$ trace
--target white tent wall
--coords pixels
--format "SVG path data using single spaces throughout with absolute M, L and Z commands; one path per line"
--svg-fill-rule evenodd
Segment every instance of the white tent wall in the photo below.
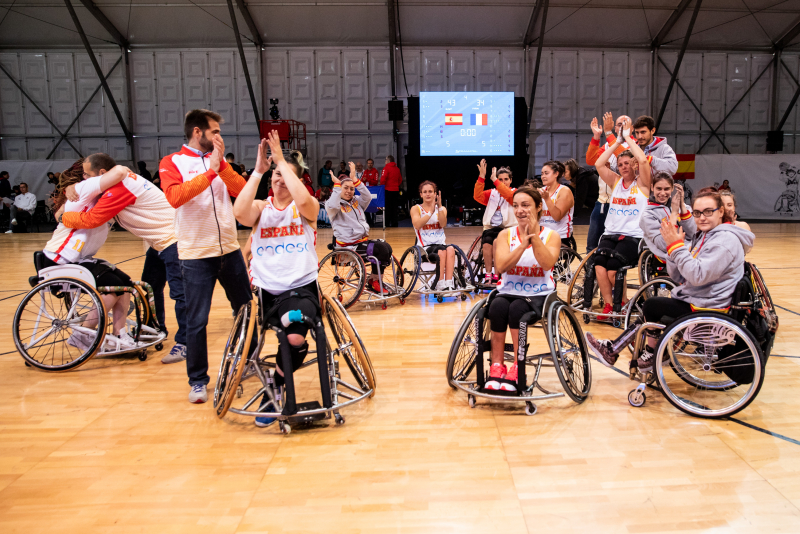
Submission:
M 130 53 L 130 87 L 134 154 L 130 150 L 104 93 L 99 91 L 68 136 L 84 154 L 103 150 L 121 161 L 142 160 L 153 170 L 161 157 L 179 148 L 183 141 L 182 118 L 187 110 L 204 106 L 222 113 L 227 150 L 248 166 L 254 163 L 257 130 L 237 50 L 229 48 L 187 49 L 136 49 Z M 397 155 L 385 104 L 391 96 L 389 53 L 386 47 L 267 48 L 260 53 L 251 46 L 245 50 L 261 117 L 268 116 L 269 98 L 278 98 L 281 117 L 299 120 L 307 125 L 309 162 L 313 175 L 324 161 L 374 158 L 380 167 L 385 154 Z M 532 172 L 548 159 L 576 158 L 582 163 L 590 136 L 588 123 L 603 112 L 657 115 L 670 75 L 660 64 L 653 76 L 654 56 L 648 51 L 547 48 L 543 50 L 530 141 Z M 453 90 L 513 91 L 517 96 L 529 97 L 536 49 L 506 48 L 408 48 L 396 57 L 397 95 L 402 97 L 422 91 Z M 99 83 L 85 52 L 73 50 L 0 52 L 0 62 L 63 131 Z M 678 80 L 713 127 L 720 123 L 773 57 L 768 53 L 687 51 L 681 67 Z M 59 136 L 5 76 L 0 73 L 0 154 L 5 159 L 44 159 Z M 763 154 L 772 114 L 772 73 L 770 68 L 718 131 L 731 153 Z M 676 84 L 659 131 L 679 153 L 695 153 L 711 130 Z M 108 80 L 123 115 L 128 121 L 128 91 L 124 60 Z M 777 117 L 783 115 L 796 86 L 785 69 L 780 68 Z M 785 127 L 785 153 L 793 153 L 799 126 L 793 110 Z M 100 48 L 97 55 L 106 72 L 120 56 L 119 49 Z M 800 77 L 799 54 L 786 52 L 781 56 L 794 77 Z M 69 159 L 77 156 L 63 140 L 52 158 Z M 660 51 L 660 58 L 671 67 L 676 63 L 677 51 Z M 723 153 L 716 138 L 703 147 L 703 154 Z M 401 145 L 407 142 L 404 123 L 401 127 Z

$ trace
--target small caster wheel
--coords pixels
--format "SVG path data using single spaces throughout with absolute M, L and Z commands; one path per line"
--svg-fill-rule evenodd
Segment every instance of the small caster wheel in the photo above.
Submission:
M 243 395 L 243 388 L 240 384 L 237 388 L 236 394 L 237 398 L 241 398 Z
M 343 295 L 339 294 L 337 298 L 340 303 L 344 302 L 343 301 Z
M 24 361 L 25 366 L 27 367 L 31 367 L 31 364 L 26 361 Z
M 404 305 L 406 301 L 405 302 L 405 298 L 400 298 L 398 299 L 401 305 Z
M 386 302 L 383 302 L 382 305 L 382 310 L 386 310 L 387 308 L 388 307 Z
M 142 351 L 138 356 L 139 361 L 143 361 L 147 360 L 147 353 L 146 351 Z
M 154 348 L 155 348 L 156 351 L 161 351 L 163 348 L 163 343 L 160 343 L 156 344 Z
M 617 319 L 613 319 L 612 322 L 613 327 L 616 328 L 621 328 L 621 321 Z
M 588 325 L 589 324 L 591 319 L 589 315 L 584 313 L 583 318 L 584 323 Z
M 343 425 L 345 422 L 345 420 L 343 416 L 337 413 L 337 414 L 334 415 L 336 424 L 339 425 Z
M 536 414 L 538 410 L 535 404 L 529 401 L 527 403 L 526 401 L 525 411 L 526 415 L 531 416 L 535 415 Z
M 280 430 L 283 434 L 288 435 L 291 433 L 291 425 L 285 422 L 279 422 L 279 424 Z
M 437 302 L 441 303 L 443 302 L 443 298 L 440 294 L 438 297 L 437 295 Z
M 646 396 L 644 392 L 640 392 L 636 389 L 630 392 L 628 396 L 629 403 L 634 407 L 640 407 L 644 405 L 646 401 Z
M 461 299 L 462 301 L 466 301 L 467 299 L 467 294 L 463 293 L 461 295 Z
M 473 395 L 468 395 L 468 403 L 470 407 L 471 408 L 475 408 L 476 404 L 476 397 Z

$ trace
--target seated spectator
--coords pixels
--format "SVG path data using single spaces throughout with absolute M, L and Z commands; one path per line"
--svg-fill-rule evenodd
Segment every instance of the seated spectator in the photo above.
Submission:
M 17 226 L 18 220 L 26 224 L 31 221 L 32 216 L 36 209 L 37 205 L 37 201 L 36 196 L 28 191 L 28 186 L 25 182 L 19 183 L 20 194 L 14 197 L 13 203 L 10 206 L 11 226 Z M 11 229 L 5 233 L 13 233 Z
M 147 180 L 151 182 L 153 181 L 153 177 L 149 171 L 146 167 L 146 163 L 143 161 L 138 161 L 137 164 L 139 170 L 138 174 Z
M 332 167 L 332 160 L 326 160 L 324 166 L 319 171 L 317 184 L 318 182 L 319 187 L 325 187 L 332 188 L 333 186 L 332 175 L 330 174 Z
M 363 172 L 363 175 L 361 179 L 362 182 L 369 186 L 375 186 L 379 185 L 379 179 L 380 177 L 378 171 L 374 166 L 374 160 L 370 158 L 371 159 L 367 159 L 366 166 Z M 357 169 L 358 172 L 358 166 Z
M 349 176 L 350 176 L 350 169 L 348 169 L 346 163 L 342 160 L 339 165 L 339 170 L 337 174 L 340 176 L 343 174 Z
M 8 171 L 2 171 L 0 174 L 0 210 L 5 211 L 9 208 L 8 207 L 12 202 L 12 189 L 11 185 L 9 181 L 9 175 Z

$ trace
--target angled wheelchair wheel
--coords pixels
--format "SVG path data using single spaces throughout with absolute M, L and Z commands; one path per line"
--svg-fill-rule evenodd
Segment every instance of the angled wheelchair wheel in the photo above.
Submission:
M 336 249 L 327 255 L 320 261 L 318 271 L 318 284 L 323 295 L 328 295 L 337 300 L 347 309 L 358 301 L 364 289 L 366 278 L 365 264 L 359 255 L 348 249 Z
M 483 235 L 479 235 L 472 243 L 466 256 L 472 271 L 472 278 L 471 283 L 477 287 L 485 278 L 486 271 L 483 259 L 481 240 Z
M 376 378 L 372 364 L 364 345 L 344 307 L 329 295 L 324 295 L 323 300 L 324 319 L 328 322 L 326 333 L 329 337 L 330 350 L 336 352 L 345 362 L 362 389 L 372 389 L 370 397 L 374 396 L 376 385 Z M 334 342 L 330 343 L 330 335 Z
M 242 306 L 237 314 L 223 354 L 214 391 L 214 408 L 217 416 L 221 418 L 225 416 L 233 401 L 248 359 L 258 312 L 258 300 L 254 297 L 250 302 Z
M 596 249 L 585 255 L 580 263 L 576 268 L 568 286 L 567 294 L 567 298 L 563 299 L 573 308 L 582 306 L 584 301 L 584 294 L 587 289 L 584 285 L 589 266 L 590 261 Z M 593 287 L 588 289 L 594 295 L 599 291 L 596 280 L 594 281 Z
M 647 299 L 654 297 L 671 297 L 671 292 L 677 285 L 671 278 L 665 277 L 658 277 L 647 282 L 640 286 L 633 298 L 631 298 L 624 317 L 623 329 L 627 329 L 630 324 L 638 318 L 642 318 L 644 304 Z
M 757 342 L 747 329 L 727 316 L 715 313 L 695 313 L 678 319 L 666 328 L 656 348 L 655 372 L 658 383 L 666 399 L 675 407 L 688 414 L 705 418 L 719 418 L 731 416 L 746 408 L 756 397 L 763 384 L 766 360 Z
M 481 325 L 476 324 L 478 314 L 486 305 L 488 299 L 484 298 L 476 303 L 471 309 L 462 323 L 452 343 L 448 357 L 446 369 L 446 376 L 449 385 L 455 389 L 454 382 L 475 382 L 477 378 L 475 370 L 479 347 L 477 346 L 482 335 L 488 344 L 490 334 L 488 321 L 484 321 Z
M 577 403 L 583 402 L 588 396 L 591 386 L 592 376 L 588 350 L 581 326 L 575 316 L 566 304 L 558 303 L 551 310 L 551 317 L 548 323 L 548 336 L 552 343 L 556 371 L 563 388 L 569 397 Z
M 102 345 L 107 325 L 107 312 L 99 293 L 90 284 L 74 278 L 53 278 L 38 285 L 25 296 L 16 311 L 13 324 L 13 337 L 16 348 L 28 364 L 43 371 L 63 371 L 75 369 L 84 364 L 96 354 Z
M 559 257 L 554 267 L 553 272 L 558 294 L 562 300 L 567 301 L 569 297 L 569 291 L 570 283 L 577 272 L 580 265 L 583 260 L 582 256 L 573 249 L 568 247 L 562 247 L 559 254 Z
M 458 246 L 453 245 L 456 255 L 456 261 L 454 267 L 454 277 L 456 280 L 459 287 L 463 288 L 469 285 L 474 285 L 474 279 L 475 277 L 472 265 L 467 256 Z
M 392 255 L 391 259 L 392 261 L 391 265 L 382 268 L 382 279 L 384 288 L 388 289 L 391 294 L 403 300 L 413 291 L 417 278 L 416 270 L 412 275 L 407 275 L 395 255 Z
M 407 282 L 410 287 L 410 291 L 413 291 L 421 269 L 421 258 L 422 252 L 420 247 L 416 246 L 411 246 L 403 252 L 399 263 L 404 279 L 407 278 Z

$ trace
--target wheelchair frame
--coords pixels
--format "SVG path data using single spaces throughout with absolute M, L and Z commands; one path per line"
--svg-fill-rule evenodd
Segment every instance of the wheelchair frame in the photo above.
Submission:
M 214 406 L 218 417 L 223 418 L 227 412 L 254 417 L 269 417 L 277 419 L 282 433 L 290 434 L 292 425 L 333 418 L 338 426 L 346 421 L 338 411 L 375 395 L 376 381 L 371 362 L 360 337 L 341 303 L 327 294 L 323 296 L 322 316 L 314 319 L 302 318 L 310 327 L 309 333 L 316 342 L 316 350 L 309 349 L 308 354 L 316 356 L 305 361 L 295 372 L 316 364 L 318 368 L 323 402 L 297 403 L 294 382 L 294 373 L 285 373 L 285 388 L 275 387 L 274 375 L 269 372 L 276 369 L 277 358 L 281 357 L 282 369 L 292 369 L 289 346 L 284 327 L 277 317 L 263 318 L 260 292 L 239 310 L 222 358 L 214 393 Z M 241 398 L 244 393 L 243 382 L 256 377 L 262 385 L 241 407 L 232 407 L 233 397 Z M 279 342 L 278 353 L 263 355 L 267 329 L 275 332 Z M 358 383 L 354 385 L 342 379 L 340 372 L 340 363 L 337 357 L 342 357 Z M 257 403 L 265 394 L 280 412 L 263 412 Z M 326 333 L 323 321 L 328 320 L 330 331 Z M 327 353 L 323 359 L 318 358 L 321 348 Z M 329 343 L 329 336 L 333 336 L 335 349 Z M 252 346 L 254 333 L 257 339 L 256 344 Z
M 64 371 L 78 368 L 95 356 L 113 356 L 138 352 L 139 361 L 147 360 L 147 348 L 154 347 L 158 351 L 163 349 L 163 344 L 166 334 L 160 330 L 156 320 L 155 306 L 152 288 L 146 282 L 134 282 L 134 287 L 96 287 L 94 278 L 90 271 L 77 264 L 66 264 L 40 269 L 29 281 L 33 287 L 20 303 L 14 317 L 13 334 L 15 345 L 27 365 L 45 371 Z M 63 346 L 61 351 L 62 361 L 61 365 L 48 365 L 37 359 L 39 349 L 33 356 L 28 352 L 35 347 L 43 347 L 40 343 L 52 335 L 53 361 L 55 360 L 55 346 L 58 342 L 57 336 L 67 329 L 94 337 L 91 345 L 77 357 L 63 361 Z M 114 292 L 127 292 L 133 296 L 126 323 L 130 335 L 140 345 L 133 348 L 121 348 L 119 338 L 108 331 L 110 311 L 106 310 L 101 295 Z M 65 317 L 61 317 L 52 305 L 48 306 L 44 291 L 63 301 L 70 300 L 69 309 Z M 20 331 L 20 321 L 33 321 L 31 334 L 25 336 L 33 341 L 25 342 Z M 97 310 L 97 327 L 85 327 L 81 325 L 92 310 Z M 23 316 L 24 312 L 35 313 L 26 306 L 39 296 L 38 311 L 34 320 Z M 81 295 L 87 295 L 90 300 L 90 306 L 80 304 Z M 116 343 L 116 349 L 108 349 L 107 342 Z M 34 262 L 38 264 L 36 253 Z M 67 343 L 62 334 L 62 342 Z M 45 353 L 45 358 L 49 353 L 49 348 Z M 66 353 L 71 356 L 69 348 Z
M 415 282 L 411 288 L 412 292 L 425 296 L 433 295 L 439 303 L 443 302 L 444 297 L 460 295 L 461 300 L 465 301 L 469 293 L 476 290 L 472 282 L 474 278 L 471 265 L 463 251 L 456 245 L 447 245 L 455 248 L 456 262 L 454 266 L 453 279 L 457 287 L 451 290 L 435 290 L 435 284 L 439 279 L 438 271 L 439 267 L 439 261 L 438 254 L 434 255 L 436 262 L 423 262 L 421 258 L 425 257 L 430 260 L 430 256 L 426 254 L 424 248 L 418 245 L 414 245 L 405 250 L 401 257 L 400 264 L 404 274 L 412 277 Z M 406 258 L 413 255 L 414 263 L 414 273 L 405 267 Z M 434 270 L 423 271 L 424 263 L 434 264 Z M 417 290 L 416 285 L 418 280 L 423 286 Z
M 387 309 L 387 302 L 391 299 L 396 298 L 404 305 L 406 297 L 411 293 L 417 278 L 412 278 L 406 288 L 404 273 L 400 263 L 392 254 L 391 271 L 393 284 L 385 282 L 386 269 L 375 256 L 361 255 L 349 248 L 343 247 L 335 247 L 335 237 L 333 242 L 328 245 L 330 252 L 318 263 L 318 276 L 322 274 L 324 269 L 329 262 L 334 271 L 332 283 L 337 286 L 334 297 L 347 309 L 360 301 L 368 305 L 374 303 L 380 303 L 383 310 Z M 373 275 L 365 273 L 367 264 L 377 265 L 379 272 L 378 281 L 381 294 L 377 294 L 370 288 L 366 287 L 367 278 Z M 342 288 L 350 288 L 354 293 L 350 298 L 344 299 Z M 349 271 L 340 276 L 339 267 L 348 267 Z M 360 273 L 357 280 L 351 280 L 354 272 Z M 332 294 L 326 291 L 330 286 L 326 285 L 323 289 L 324 294 Z M 390 291 L 389 295 L 383 295 L 384 291 Z M 343 261 L 341 256 L 351 258 Z
M 536 324 L 529 324 L 535 312 L 526 313 L 520 321 L 518 351 L 516 355 L 507 353 L 514 350 L 512 344 L 504 344 L 505 361 L 517 361 L 518 367 L 517 394 L 487 393 L 484 387 L 486 380 L 484 369 L 484 353 L 491 352 L 491 338 L 487 339 L 488 320 L 486 316 L 490 303 L 498 294 L 496 289 L 486 298 L 480 300 L 472 308 L 459 329 L 451 347 L 446 370 L 446 376 L 451 387 L 467 393 L 468 404 L 474 409 L 477 397 L 508 403 L 525 402 L 525 414 L 534 416 L 538 410 L 533 401 L 564 397 L 565 393 L 548 391 L 538 382 L 542 367 L 555 367 L 557 375 L 567 395 L 576 403 L 581 403 L 587 398 L 591 387 L 592 376 L 588 348 L 580 325 L 567 304 L 560 300 L 555 292 L 548 296 L 543 306 L 542 326 L 550 349 L 549 353 L 528 355 L 527 329 Z M 561 324 L 562 312 L 572 328 L 576 338 L 570 341 L 572 345 L 565 352 L 562 345 Z M 582 385 L 575 379 L 575 361 L 564 358 L 578 353 L 583 371 Z M 465 361 L 461 362 L 460 369 L 455 369 L 462 345 L 472 346 Z M 528 385 L 526 365 L 535 368 L 532 384 Z M 476 376 L 475 380 L 466 380 L 474 368 Z M 542 395 L 534 395 L 535 390 L 541 391 Z M 543 363 L 545 359 L 552 360 L 550 364 Z

